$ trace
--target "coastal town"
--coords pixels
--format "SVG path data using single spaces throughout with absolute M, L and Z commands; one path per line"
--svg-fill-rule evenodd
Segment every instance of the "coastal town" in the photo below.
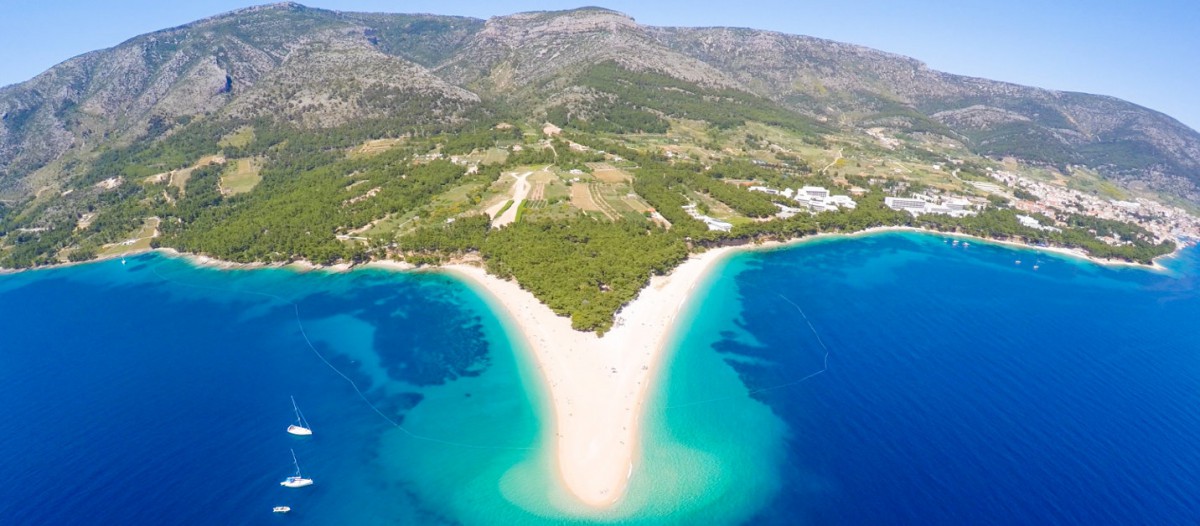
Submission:
M 1022 213 L 1016 217 L 1022 226 L 1043 231 L 1062 231 L 1071 215 L 1085 215 L 1099 219 L 1134 224 L 1148 231 L 1156 242 L 1172 241 L 1184 246 L 1200 242 L 1200 217 L 1182 208 L 1144 197 L 1135 197 L 1127 200 L 1107 198 L 1064 186 L 1041 181 L 1012 172 L 988 167 L 987 174 L 996 182 L 970 181 L 968 186 L 977 192 L 973 195 L 965 195 L 933 189 L 905 194 L 889 195 L 884 198 L 885 205 L 894 210 L 908 212 L 915 217 L 930 214 L 963 217 L 974 215 L 994 204 L 988 197 L 992 196 Z M 806 185 L 796 188 L 779 189 L 754 184 L 747 189 L 777 197 L 775 205 L 779 210 L 775 217 L 786 219 L 802 212 L 815 213 L 854 209 L 858 204 L 851 195 L 838 195 L 826 187 Z M 727 232 L 733 227 L 729 222 L 702 214 L 694 203 L 683 208 L 693 217 L 704 222 L 712 230 Z M 1109 245 L 1118 245 L 1130 242 L 1114 236 L 1096 236 Z M 859 196 L 866 191 L 853 186 L 848 192 Z
M 1175 240 L 1184 243 L 1200 241 L 1200 218 L 1179 207 L 1140 197 L 1129 200 L 1107 199 L 1076 190 L 1035 180 L 1008 171 L 992 170 L 988 174 L 1005 187 L 1001 189 L 985 183 L 976 183 L 975 186 L 986 191 L 998 190 L 1003 194 L 1018 189 L 1031 198 L 1022 199 L 1014 196 L 1012 200 L 1014 208 L 1030 213 L 1043 215 L 1060 222 L 1066 214 L 1077 213 L 1098 218 L 1137 224 L 1153 234 L 1158 241 Z M 1115 244 L 1119 240 L 1107 240 Z

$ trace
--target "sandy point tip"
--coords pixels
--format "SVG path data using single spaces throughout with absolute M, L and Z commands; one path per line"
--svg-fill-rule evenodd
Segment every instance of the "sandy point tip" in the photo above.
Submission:
M 655 277 L 641 293 L 619 313 L 617 324 L 603 337 L 573 330 L 568 319 L 558 316 L 514 282 L 497 279 L 478 268 L 454 265 L 447 269 L 483 287 L 501 304 L 520 330 L 537 364 L 552 400 L 558 473 L 566 490 L 588 506 L 600 508 L 612 506 L 624 496 L 633 474 L 633 466 L 640 450 L 639 422 L 644 403 L 673 324 L 690 291 L 727 249 L 716 249 L 688 259 L 668 276 Z

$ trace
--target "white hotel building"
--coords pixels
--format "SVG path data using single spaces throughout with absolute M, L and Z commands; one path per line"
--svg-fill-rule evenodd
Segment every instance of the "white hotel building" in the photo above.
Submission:
M 966 199 L 955 197 L 948 197 L 941 199 L 941 203 L 935 203 L 933 197 L 918 194 L 911 197 L 885 197 L 885 205 L 895 210 L 900 210 L 908 212 L 915 216 L 928 213 L 949 215 L 955 217 L 961 217 L 977 213 L 971 209 L 971 203 Z

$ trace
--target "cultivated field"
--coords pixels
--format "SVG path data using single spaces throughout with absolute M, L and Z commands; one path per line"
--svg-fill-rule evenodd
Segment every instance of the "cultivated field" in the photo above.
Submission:
M 631 181 L 631 175 L 606 163 L 588 163 L 588 167 L 592 169 L 592 175 L 598 180 L 605 183 L 623 183 Z
M 652 210 L 651 206 L 639 196 L 634 194 L 630 195 L 627 195 L 620 198 L 621 202 L 627 206 L 632 210 L 640 214 Z
M 626 191 L 624 185 L 620 186 L 597 183 L 577 183 L 571 186 L 571 201 L 572 205 L 584 211 L 598 212 L 610 220 L 617 220 L 635 210 L 625 203 L 617 194 L 622 191 Z
M 570 186 L 571 198 L 571 205 L 586 212 L 602 212 L 601 207 L 597 204 L 593 198 L 591 188 L 592 185 L 587 183 L 577 183 Z
M 546 187 L 548 183 L 542 182 L 538 182 L 533 184 L 533 188 L 530 192 L 528 199 L 530 201 L 540 201 L 545 200 L 545 193 Z

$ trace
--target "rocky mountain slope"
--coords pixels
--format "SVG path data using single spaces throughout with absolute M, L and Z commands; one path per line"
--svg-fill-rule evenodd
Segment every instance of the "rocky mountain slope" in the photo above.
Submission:
M 84 172 L 98 151 L 169 135 L 197 121 L 213 123 L 266 119 L 309 130 L 398 117 L 413 122 L 464 123 L 479 109 L 537 120 L 548 116 L 577 116 L 594 123 L 614 112 L 632 113 L 652 127 L 658 117 L 754 119 L 767 113 L 789 113 L 845 132 L 881 127 L 899 132 L 941 135 L 985 156 L 1007 156 L 1058 167 L 1086 166 L 1124 185 L 1150 187 L 1200 203 L 1200 134 L 1163 114 L 1109 97 L 1052 91 L 932 71 L 916 60 L 849 44 L 748 29 L 647 27 L 620 13 L 597 8 L 560 12 L 523 13 L 486 20 L 442 16 L 341 13 L 284 3 L 241 10 L 135 38 L 112 48 L 75 57 L 24 83 L 0 89 L 0 198 L 21 200 L 47 189 L 60 189 Z M 686 103 L 688 99 L 738 108 L 717 118 Z
M 10 195 L 25 195 L 72 175 L 69 169 L 30 176 L 64 154 L 86 152 L 107 143 L 126 144 L 172 128 L 202 116 L 281 119 L 302 127 L 332 126 L 394 113 L 405 99 L 421 100 L 422 104 L 409 111 L 428 111 L 431 117 L 452 119 L 455 111 L 478 102 L 477 95 L 446 83 L 400 53 L 386 53 L 400 43 L 393 37 L 397 24 L 418 24 L 432 17 L 385 17 L 379 24 L 370 14 L 356 17 L 286 3 L 246 9 L 131 39 L 111 49 L 93 52 L 68 60 L 29 81 L 0 89 L 0 192 Z M 420 44 L 406 47 L 417 56 L 427 56 L 442 36 L 440 31 Z M 433 17 L 440 22 L 454 19 Z
M 1112 97 L 1054 91 L 933 71 L 917 60 L 862 47 L 808 37 L 741 29 L 715 28 L 702 29 L 660 28 L 653 30 L 657 40 L 679 52 L 702 60 L 728 73 L 747 88 L 788 103 L 791 107 L 862 127 L 880 125 L 942 133 L 961 140 L 975 152 L 995 156 L 1010 156 L 1062 166 L 1074 164 L 1091 166 L 1125 182 L 1143 182 L 1197 200 L 1200 175 L 1200 135 L 1170 117 Z

